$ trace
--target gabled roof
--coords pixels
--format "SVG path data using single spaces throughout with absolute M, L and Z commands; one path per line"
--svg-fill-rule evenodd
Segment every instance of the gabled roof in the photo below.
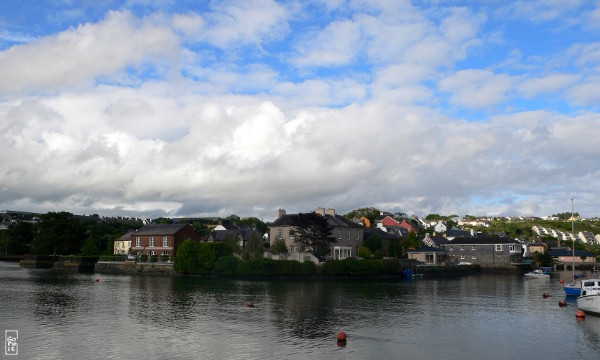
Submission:
M 222 241 L 229 236 L 230 237 L 238 238 L 241 234 L 239 230 L 220 230 L 216 231 L 213 231 L 209 234 L 207 238 L 211 238 L 214 241 Z
M 143 227 L 137 231 L 131 234 L 136 236 L 143 235 L 155 236 L 166 235 L 174 235 L 185 227 L 190 225 L 186 224 L 153 224 L 151 225 L 147 225 Z
M 363 228 L 362 226 L 349 220 L 341 215 L 336 215 L 334 216 L 327 214 L 325 216 L 329 225 L 333 227 L 342 227 Z M 271 225 L 271 227 L 280 226 L 293 226 L 295 222 L 294 221 L 298 216 L 298 214 L 287 214 L 280 217 L 274 221 Z
M 365 228 L 364 231 L 364 239 L 368 239 L 370 237 L 374 235 L 378 235 L 382 240 L 394 240 L 396 239 L 400 240 L 404 239 L 400 236 L 396 234 L 383 231 L 381 228 Z
M 129 232 L 123 235 L 116 240 L 117 241 L 131 241 L 131 236 L 137 231 L 129 231 Z

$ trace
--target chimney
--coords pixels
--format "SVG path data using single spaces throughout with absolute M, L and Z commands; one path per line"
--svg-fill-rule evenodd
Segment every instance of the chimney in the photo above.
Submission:
M 325 209 L 322 207 L 318 207 L 314 212 L 322 216 L 325 216 Z
M 280 218 L 286 215 L 286 210 L 281 208 L 278 211 L 278 218 Z
M 332 215 L 330 216 L 334 217 L 336 216 L 335 209 L 331 208 L 329 208 L 326 210 L 326 214 L 328 215 Z

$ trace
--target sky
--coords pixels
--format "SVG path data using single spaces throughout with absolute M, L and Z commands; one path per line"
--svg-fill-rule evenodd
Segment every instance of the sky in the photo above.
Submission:
M 600 3 L 590 0 L 462 1 L 458 0 L 386 1 L 335 0 L 293 1 L 252 0 L 234 1 L 113 1 L 25 0 L 0 2 L 0 209 L 35 212 L 68 211 L 73 213 L 146 217 L 254 216 L 273 221 L 280 207 L 292 213 L 313 211 L 316 207 L 333 208 L 340 215 L 363 206 L 410 215 L 543 216 L 572 211 L 587 217 L 600 215 Z

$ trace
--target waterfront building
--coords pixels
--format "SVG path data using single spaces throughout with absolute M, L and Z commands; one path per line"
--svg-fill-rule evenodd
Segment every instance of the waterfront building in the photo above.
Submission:
M 342 216 L 336 214 L 335 209 L 330 208 L 326 210 L 320 206 L 314 212 L 326 218 L 333 235 L 337 241 L 330 247 L 330 256 L 334 259 L 356 258 L 358 254 L 358 248 L 363 245 L 364 235 L 364 227 L 349 220 Z M 276 241 L 281 240 L 285 242 L 287 248 L 290 253 L 297 253 L 298 251 L 290 232 L 294 227 L 294 220 L 299 214 L 286 214 L 285 209 L 279 209 L 278 214 L 278 218 L 271 224 L 269 232 L 270 244 L 272 247 Z
M 463 262 L 469 262 L 473 264 L 478 264 L 483 268 L 504 268 L 509 269 L 514 265 L 521 264 L 523 259 L 521 242 L 505 237 L 491 237 L 485 236 L 483 237 L 458 237 L 446 244 L 442 244 L 441 248 L 448 251 L 447 259 L 456 263 Z
M 131 253 L 135 253 L 139 255 L 147 255 L 151 256 L 156 255 L 171 258 L 175 255 L 179 246 L 187 239 L 200 242 L 200 235 L 188 224 L 161 224 L 159 225 L 147 225 L 136 231 L 131 234 Z

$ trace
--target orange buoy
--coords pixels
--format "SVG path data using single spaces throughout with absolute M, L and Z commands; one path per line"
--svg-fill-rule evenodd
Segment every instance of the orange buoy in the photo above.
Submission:
M 544 298 L 548 298 L 549 296 L 549 295 L 546 291 L 543 295 Z
M 565 300 L 561 300 L 560 302 L 559 300 L 559 306 L 561 307 L 565 307 L 567 305 Z
M 247 307 L 251 307 L 250 308 L 254 307 L 254 306 L 253 302 L 249 301 L 247 304 Z
M 578 310 L 576 313 L 576 318 L 581 318 L 579 319 L 585 318 L 585 314 L 582 310 Z
M 563 279 L 560 279 L 560 282 L 561 284 L 565 282 L 564 281 Z
M 342 331 L 337 334 L 337 342 L 340 343 L 346 343 L 347 337 L 346 333 L 343 331 Z
M 99 282 L 99 279 L 97 278 L 96 277 L 95 282 Z

